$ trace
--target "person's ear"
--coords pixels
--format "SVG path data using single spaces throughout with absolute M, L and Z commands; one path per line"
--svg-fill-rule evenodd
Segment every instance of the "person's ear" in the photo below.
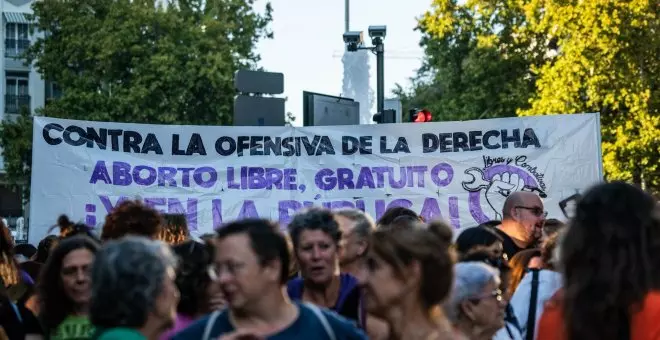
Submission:
M 473 321 L 476 319 L 476 307 L 477 307 L 475 303 L 469 300 L 465 300 L 460 303 L 459 307 L 461 314 L 463 314 L 468 320 Z
M 357 250 L 357 252 L 358 256 L 362 257 L 362 256 L 366 255 L 368 248 L 368 241 L 364 239 L 361 239 L 356 242 Z
M 406 279 L 406 283 L 411 287 L 418 287 L 421 283 L 422 277 L 422 273 L 421 262 L 414 260 L 408 265 L 404 269 L 404 276 Z
M 266 276 L 270 281 L 277 281 L 279 282 L 281 277 L 280 274 L 283 270 L 287 271 L 287 273 L 289 272 L 289 268 L 282 268 L 282 263 L 278 260 L 272 260 L 265 264 L 262 269 Z
M 521 209 L 517 209 L 514 207 L 512 207 L 510 213 L 510 215 L 514 220 L 519 221 L 521 217 Z

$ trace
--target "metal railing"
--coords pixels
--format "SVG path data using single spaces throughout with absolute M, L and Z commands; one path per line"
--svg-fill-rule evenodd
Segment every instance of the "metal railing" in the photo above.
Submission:
M 19 114 L 22 107 L 26 107 L 30 111 L 31 105 L 31 99 L 30 95 L 17 95 L 5 94 L 5 113 L 10 114 Z
M 5 39 L 5 57 L 22 57 L 25 51 L 29 48 L 30 44 L 30 40 L 26 39 Z

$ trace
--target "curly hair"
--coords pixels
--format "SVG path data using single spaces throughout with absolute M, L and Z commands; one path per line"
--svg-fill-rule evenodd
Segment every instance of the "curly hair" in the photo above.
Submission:
M 660 236 L 660 220 L 654 215 L 655 203 L 652 197 L 638 188 L 623 182 L 612 182 L 594 186 L 588 190 L 576 205 L 576 211 L 561 245 L 561 266 L 564 270 L 565 290 L 563 309 L 568 340 L 617 340 L 630 337 L 630 315 L 638 310 L 649 291 L 660 289 Z
M 306 230 L 321 230 L 331 238 L 337 246 L 342 238 L 342 233 L 337 222 L 334 218 L 334 214 L 329 209 L 314 207 L 307 209 L 295 215 L 288 225 L 289 233 L 295 249 L 297 251 L 299 245 L 301 233 Z
M 41 271 L 37 287 L 40 305 L 40 318 L 46 334 L 50 334 L 67 316 L 74 312 L 74 304 L 66 294 L 62 285 L 61 275 L 61 271 L 64 259 L 69 253 L 79 249 L 86 249 L 95 254 L 97 253 L 99 246 L 96 241 L 86 236 L 78 235 L 62 240 L 52 251 Z
M 173 251 L 178 257 L 180 261 L 180 265 L 177 272 L 176 284 L 180 292 L 180 301 L 177 308 L 177 312 L 192 317 L 208 312 L 206 291 L 211 281 L 208 272 L 208 268 L 212 264 L 214 257 L 214 249 L 212 245 L 193 241 L 187 241 L 173 247 Z
M 443 223 L 438 221 L 427 224 L 415 221 L 408 227 L 375 230 L 372 236 L 372 253 L 381 258 L 392 267 L 395 275 L 404 281 L 405 268 L 415 261 L 420 263 L 421 271 L 421 285 L 419 289 L 419 296 L 424 308 L 428 310 L 442 302 L 449 295 L 453 281 L 453 266 L 456 258 L 450 248 L 452 236 L 450 227 Z
M 163 217 L 164 217 L 165 225 L 162 229 L 158 238 L 158 239 L 171 245 L 176 245 L 184 242 L 188 239 L 189 235 L 189 229 L 187 223 L 186 216 L 183 214 L 164 214 Z
M 101 236 L 101 240 L 105 242 L 109 240 L 118 239 L 128 235 L 144 236 L 155 240 L 160 234 L 164 224 L 164 220 L 161 214 L 154 209 L 147 206 L 140 201 L 136 201 L 127 200 L 117 205 L 106 217 Z

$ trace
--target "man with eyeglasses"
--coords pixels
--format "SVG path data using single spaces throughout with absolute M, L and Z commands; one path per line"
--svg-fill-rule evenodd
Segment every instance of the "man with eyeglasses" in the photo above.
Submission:
M 522 250 L 527 249 L 534 245 L 536 240 L 540 237 L 547 212 L 545 212 L 543 203 L 541 199 L 536 193 L 523 191 L 518 191 L 509 195 L 505 201 L 502 213 L 503 219 L 501 224 L 494 230 L 502 237 L 504 252 L 510 260 L 517 253 Z
M 366 335 L 352 323 L 335 313 L 315 306 L 290 300 L 285 288 L 288 277 L 290 257 L 288 245 L 284 235 L 278 230 L 278 226 L 266 220 L 254 219 L 246 219 L 230 223 L 218 229 L 215 241 L 217 247 L 214 264 L 208 270 L 209 275 L 214 282 L 219 285 L 226 299 L 227 308 L 204 317 L 173 337 L 174 340 L 247 339 L 267 339 L 272 340 L 305 339 L 332 340 L 342 339 L 353 340 L 367 340 Z

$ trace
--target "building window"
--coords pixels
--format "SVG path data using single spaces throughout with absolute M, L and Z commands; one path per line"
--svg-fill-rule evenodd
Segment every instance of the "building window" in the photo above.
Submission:
M 22 107 L 24 107 L 30 110 L 29 81 L 28 73 L 18 72 L 6 72 L 5 112 L 9 114 L 19 114 Z
M 46 104 L 54 99 L 59 99 L 62 95 L 62 91 L 60 87 L 56 82 L 52 81 L 46 81 L 45 84 L 45 94 Z
M 6 47 L 5 54 L 6 57 L 21 57 L 24 53 L 30 46 L 29 33 L 29 25 L 21 23 L 7 23 L 5 33 L 6 31 L 5 42 Z

